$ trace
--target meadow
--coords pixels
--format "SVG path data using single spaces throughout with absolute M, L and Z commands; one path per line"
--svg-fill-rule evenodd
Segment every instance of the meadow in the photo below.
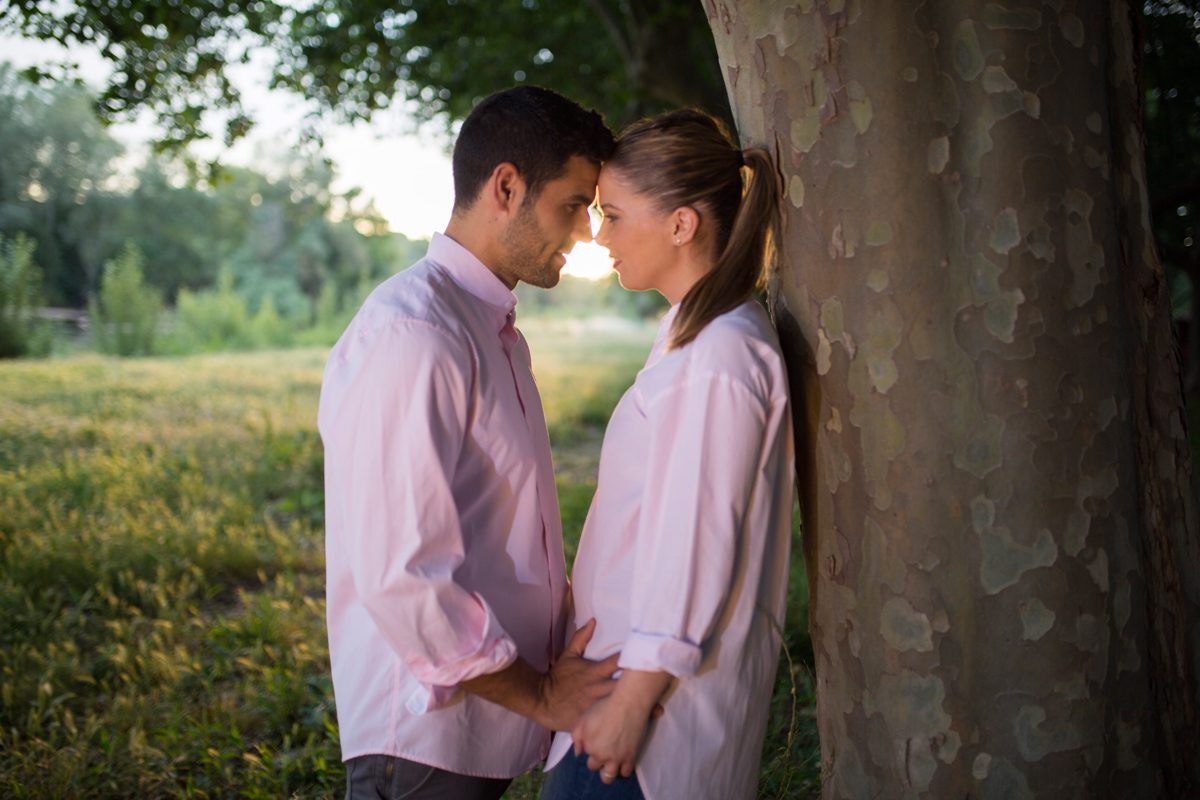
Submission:
M 324 348 L 177 358 L 115 359 L 92 355 L 0 364 L 0 711 L 0 795 L 13 798 L 116 797 L 264 798 L 340 797 L 344 790 L 324 629 L 322 449 L 314 422 Z M 569 559 L 592 495 L 600 440 L 611 409 L 642 363 L 652 335 L 650 329 L 598 330 L 535 321 L 526 325 L 554 447 Z M 816 791 L 819 777 L 806 620 L 806 590 L 797 543 L 790 617 L 763 765 L 762 797 L 804 797 Z M 517 780 L 507 797 L 536 798 L 541 776 L 535 773 Z

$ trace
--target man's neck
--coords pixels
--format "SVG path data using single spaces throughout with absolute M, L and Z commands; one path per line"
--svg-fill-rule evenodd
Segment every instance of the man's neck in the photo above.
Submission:
M 444 234 L 469 251 L 494 274 L 511 290 L 515 289 L 516 281 L 503 273 L 496 265 L 503 263 L 503 259 L 499 257 L 500 249 L 498 237 L 484 220 L 477 220 L 471 215 L 454 214 L 445 228 Z

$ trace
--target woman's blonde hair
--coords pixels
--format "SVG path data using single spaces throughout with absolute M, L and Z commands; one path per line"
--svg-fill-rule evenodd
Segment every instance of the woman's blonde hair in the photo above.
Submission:
M 773 240 L 779 197 L 777 177 L 770 155 L 763 148 L 738 149 L 721 121 L 697 109 L 682 109 L 634 123 L 620 134 L 613 156 L 606 164 L 638 193 L 654 198 L 656 207 L 665 214 L 682 207 L 692 207 L 701 217 L 700 235 L 708 222 L 709 235 L 715 236 L 716 265 L 685 294 L 673 324 L 670 347 L 678 348 L 690 343 L 711 320 L 743 303 L 764 282 L 773 253 Z

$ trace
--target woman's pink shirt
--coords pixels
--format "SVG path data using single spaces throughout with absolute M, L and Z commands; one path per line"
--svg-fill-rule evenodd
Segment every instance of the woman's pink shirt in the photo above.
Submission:
M 621 668 L 668 672 L 678 678 L 664 699 L 664 716 L 652 723 L 636 771 L 647 800 L 734 800 L 754 797 L 786 606 L 793 502 L 793 443 L 786 374 L 776 335 L 763 308 L 749 301 L 709 323 L 692 343 L 674 351 L 666 348 L 677 307 L 667 314 L 647 363 L 613 412 L 603 443 L 597 487 L 572 571 L 576 624 L 595 616 L 599 623 L 585 655 L 596 660 L 619 651 Z M 552 745 L 548 770 L 572 747 L 571 736 L 560 732 Z

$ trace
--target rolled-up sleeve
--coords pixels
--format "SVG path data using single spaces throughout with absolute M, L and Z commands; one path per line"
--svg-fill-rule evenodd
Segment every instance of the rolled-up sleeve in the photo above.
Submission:
M 647 454 L 647 474 L 637 532 L 630 635 L 624 645 L 619 663 L 622 668 L 667 672 L 678 677 L 694 674 L 702 661 L 707 641 L 730 593 L 735 554 L 760 459 L 765 421 L 765 404 L 750 387 L 726 375 L 714 374 L 697 377 L 672 387 L 650 400 L 645 412 L 652 432 Z
M 396 323 L 387 335 L 374 336 L 354 360 L 354 373 L 347 376 L 339 407 L 321 426 L 326 445 L 328 491 L 337 492 L 337 538 L 331 541 L 350 568 L 355 592 L 382 636 L 426 690 L 408 701 L 411 711 L 425 711 L 443 704 L 461 681 L 504 668 L 516 658 L 518 650 L 483 596 L 456 584 L 455 572 L 464 559 L 464 544 L 452 482 L 471 409 L 472 367 L 467 353 L 445 333 L 424 323 Z

